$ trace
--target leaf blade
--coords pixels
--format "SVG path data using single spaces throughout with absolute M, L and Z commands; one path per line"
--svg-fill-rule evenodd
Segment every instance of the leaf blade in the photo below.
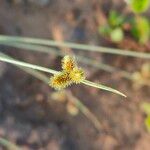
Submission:
M 48 40 L 36 38 L 23 37 L 13 36 L 8 36 L 0 35 L 0 43 L 3 42 L 18 42 L 29 43 L 33 44 L 44 45 L 56 47 L 67 47 L 72 48 L 76 50 L 88 51 L 97 52 L 105 53 L 109 54 L 118 55 L 134 57 L 144 58 L 146 59 L 150 59 L 150 53 L 137 52 L 126 50 L 118 49 L 114 48 L 110 48 L 101 46 L 89 45 L 84 44 L 80 44 L 68 42 L 63 42 L 51 40 Z
M 108 91 L 122 96 L 124 97 L 128 97 L 126 95 L 117 90 L 106 86 L 101 84 L 96 83 L 86 80 L 85 79 L 82 83 L 86 85 L 100 89 Z

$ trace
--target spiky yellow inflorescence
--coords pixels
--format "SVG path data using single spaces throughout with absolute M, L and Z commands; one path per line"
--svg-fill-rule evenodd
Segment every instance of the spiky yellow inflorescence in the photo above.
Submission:
M 57 74 L 56 74 L 52 77 L 50 79 L 50 83 L 49 85 L 54 88 L 58 90 L 65 88 L 73 83 L 81 83 L 85 78 L 84 71 L 80 68 L 78 68 L 76 62 L 75 63 L 75 58 L 67 55 L 68 56 L 65 56 L 62 60 L 62 68 L 63 70 Z
M 85 79 L 84 71 L 80 68 L 73 68 L 73 69 L 70 73 L 70 77 L 72 81 L 72 82 L 77 83 L 79 83 Z
M 62 60 L 62 69 L 68 72 L 71 72 L 73 69 L 74 68 L 77 66 L 76 63 L 75 58 L 68 55 L 64 56 L 64 58 Z
M 49 85 L 57 90 L 60 90 L 70 85 L 71 83 L 71 78 L 69 77 L 69 73 L 63 71 L 61 72 L 60 72 L 57 74 L 50 78 L 50 82 Z

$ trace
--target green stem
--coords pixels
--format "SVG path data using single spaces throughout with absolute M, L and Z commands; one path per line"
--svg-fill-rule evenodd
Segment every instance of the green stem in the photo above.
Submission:
M 91 121 L 98 130 L 100 130 L 100 123 L 96 116 L 87 108 L 89 107 L 87 107 L 78 99 L 72 95 L 70 91 L 66 91 L 66 93 L 68 96 L 68 100 L 75 103 L 76 107 Z M 27 68 L 22 68 L 24 67 L 16 66 L 18 67 L 22 70 L 30 74 L 36 78 L 42 81 L 46 84 L 48 84 L 49 80 L 49 79 L 45 74 L 41 73 L 38 71 Z M 1 55 L 10 59 L 14 59 L 13 58 L 5 54 L 0 52 L 0 56 Z M 4 142 L 0 138 L 0 144 L 2 141 L 4 144 L 7 142 Z M 70 97 L 71 95 L 71 99 Z
M 20 66 L 29 68 L 37 70 L 44 72 L 50 73 L 53 74 L 55 74 L 59 72 L 48 68 L 46 68 L 41 66 L 35 65 L 28 63 L 20 61 L 14 59 L 10 59 L 1 55 L 1 52 L 0 55 L 0 61 L 6 62 L 12 64 Z
M 34 69 L 40 71 L 46 72 L 48 73 L 55 74 L 59 72 L 48 68 L 46 68 L 41 66 L 35 65 L 28 63 L 20 61 L 13 59 L 8 58 L 1 55 L 0 56 L 0 61 L 6 62 L 12 64 L 20 66 L 25 67 L 32 69 Z M 82 83 L 93 87 L 109 91 L 120 95 L 126 97 L 124 94 L 116 90 L 106 86 L 99 84 L 94 83 L 86 80 L 85 79 Z
M 109 48 L 100 46 L 88 45 L 83 44 L 79 44 L 68 42 L 62 42 L 50 40 L 39 39 L 33 38 L 22 37 L 14 36 L 8 36 L 0 35 L 0 41 L 11 42 L 19 42 L 35 44 L 41 45 L 45 45 L 57 47 L 59 46 L 63 47 L 67 47 L 72 48 L 78 50 L 88 51 L 97 52 L 105 53 L 117 55 L 121 55 L 125 56 L 136 57 L 150 59 L 150 54 L 148 53 L 142 53 L 142 52 L 140 53 L 127 50 L 123 50 L 114 48 Z
M 126 97 L 126 95 L 122 93 L 117 90 L 114 89 L 101 84 L 99 84 L 86 80 L 82 81 L 83 84 L 97 88 L 102 89 L 108 91 L 110 91 L 116 94 L 120 95 L 124 97 Z
M 89 58 L 76 55 L 79 62 L 81 62 L 90 66 L 92 66 L 105 71 L 108 72 L 112 73 L 117 71 L 122 77 L 126 78 L 131 80 L 131 74 L 123 70 L 121 70 L 119 69 L 104 63 L 97 63 L 99 62 L 95 61 L 94 60 Z M 3 45 L 9 46 L 17 48 L 22 48 L 26 50 L 31 50 L 36 52 L 51 53 L 52 53 L 58 56 L 64 56 L 65 54 L 58 50 L 44 46 L 29 44 L 22 43 L 18 42 L 19 43 L 15 42 L 1 42 L 0 40 L 0 44 Z

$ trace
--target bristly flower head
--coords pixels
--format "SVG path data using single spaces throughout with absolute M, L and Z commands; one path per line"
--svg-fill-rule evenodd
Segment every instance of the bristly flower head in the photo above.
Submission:
M 54 76 L 50 78 L 50 82 L 49 85 L 55 89 L 57 90 L 61 90 L 61 89 L 65 88 L 71 84 L 71 80 L 68 73 L 63 71 L 62 72 L 58 72 L 60 73 L 54 75 Z
M 68 56 L 64 56 L 64 58 L 62 60 L 62 68 L 63 70 L 57 74 L 56 74 L 52 77 L 50 79 L 50 83 L 49 85 L 54 88 L 58 90 L 65 88 L 73 83 L 77 83 L 76 84 L 80 83 L 85 79 L 85 75 L 83 70 L 80 68 L 78 68 L 76 63 L 75 58 L 67 55 Z
M 76 58 L 68 55 L 64 56 L 64 58 L 62 60 L 62 69 L 68 72 L 71 72 L 73 69 L 74 68 L 77 66 L 75 59 Z
M 73 82 L 77 84 L 77 83 L 81 83 L 81 80 L 82 82 L 85 78 L 85 75 L 83 70 L 80 68 L 73 68 L 73 69 L 70 73 L 70 77 L 72 81 Z

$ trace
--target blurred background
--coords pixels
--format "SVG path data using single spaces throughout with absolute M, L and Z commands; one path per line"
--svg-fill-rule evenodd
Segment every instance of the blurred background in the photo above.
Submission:
M 70 48 L 58 47 L 53 49 L 57 53 L 42 53 L 25 51 L 19 50 L 22 48 L 9 47 L 0 43 L 0 51 L 16 59 L 34 64 L 38 64 L 56 70 L 61 70 L 61 58 L 60 53 L 67 54 L 74 54 L 79 59 L 78 65 L 85 69 L 87 79 L 94 82 L 101 83 L 119 90 L 127 95 L 127 99 L 114 94 L 83 85 L 74 85 L 63 91 L 56 91 L 41 81 L 19 69 L 14 66 L 0 62 L 0 150 L 6 149 L 13 150 L 19 149 L 28 150 L 124 150 L 150 150 L 150 59 L 99 53 L 92 51 L 82 51 Z M 7 35 L 41 38 L 59 41 L 65 41 L 83 44 L 94 45 L 121 49 L 122 52 L 127 50 L 149 54 L 150 52 L 150 23 L 149 19 L 150 15 L 150 9 L 148 9 L 148 4 L 139 11 L 141 4 L 136 10 L 128 1 L 120 0 L 20 0 L 0 0 L 0 34 Z M 79 105 L 81 101 L 83 106 Z

